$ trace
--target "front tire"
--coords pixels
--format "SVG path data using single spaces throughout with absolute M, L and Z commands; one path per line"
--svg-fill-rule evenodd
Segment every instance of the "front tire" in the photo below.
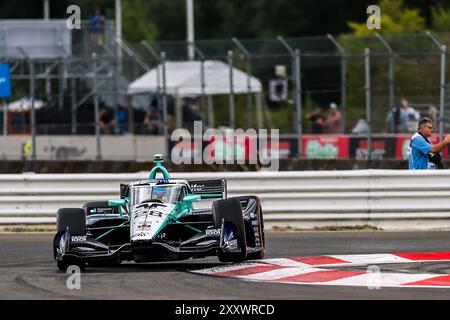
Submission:
M 57 215 L 57 232 L 64 231 L 68 228 L 70 235 L 74 236 L 85 235 L 86 233 L 86 215 L 84 209 L 74 208 L 63 208 L 58 210 Z
M 261 244 L 261 250 L 257 252 L 250 254 L 248 254 L 248 259 L 256 260 L 259 259 L 263 259 L 265 255 L 265 247 L 266 249 L 265 237 L 264 226 L 262 209 L 260 204 L 258 203 L 258 207 L 257 212 L 258 212 L 259 230 L 259 236 Z M 259 198 L 258 201 L 259 202 Z
M 84 270 L 86 265 L 85 261 L 72 261 L 64 259 L 58 260 L 56 256 L 57 254 L 57 247 L 59 246 L 59 242 L 62 236 L 82 236 L 86 235 L 86 215 L 84 209 L 74 208 L 63 208 L 58 210 L 57 215 L 57 233 L 54 240 L 54 254 L 57 264 L 58 269 L 65 272 L 70 265 L 76 265 L 82 270 Z
M 239 199 L 233 198 L 229 198 L 224 200 L 215 201 L 212 206 L 212 212 L 214 224 L 217 227 L 221 227 L 223 222 L 224 227 L 223 231 L 227 233 L 227 234 L 221 234 L 221 238 L 225 238 L 229 235 L 237 241 L 237 246 L 240 248 L 240 252 L 229 252 L 225 251 L 221 248 L 219 249 L 218 254 L 219 261 L 224 262 L 240 262 L 246 260 L 247 256 L 247 248 L 245 228 L 241 205 Z
M 72 265 L 78 266 L 82 272 L 86 267 L 86 263 L 81 261 L 72 263 L 65 261 L 57 261 L 57 266 L 60 271 L 66 272 L 68 268 Z

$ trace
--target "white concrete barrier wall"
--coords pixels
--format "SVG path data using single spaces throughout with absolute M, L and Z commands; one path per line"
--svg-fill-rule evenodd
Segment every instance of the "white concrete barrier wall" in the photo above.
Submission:
M 163 136 L 147 135 L 123 135 L 119 136 L 113 135 L 102 135 L 100 139 L 100 149 L 103 160 L 124 160 L 149 161 L 153 159 L 153 154 L 163 152 L 165 147 Z M 59 136 L 49 135 L 38 135 L 36 138 L 36 159 L 41 160 L 92 160 L 96 158 L 97 152 L 96 137 L 91 135 L 82 136 L 64 135 Z M 0 136 L 0 159 L 17 160 L 24 158 L 30 158 L 31 153 L 23 151 L 25 146 L 32 136 L 24 136 Z
M 267 227 L 289 227 L 310 229 L 315 227 L 368 225 L 388 230 L 450 230 L 450 170 L 428 171 L 384 170 L 355 170 L 351 171 L 268 172 L 178 173 L 173 173 L 172 178 L 199 179 L 214 179 L 224 177 L 228 182 L 228 196 L 255 194 L 261 199 Z M 57 209 L 63 207 L 81 207 L 84 202 L 119 198 L 119 184 L 147 178 L 148 172 L 132 174 L 8 174 L 0 175 L 0 224 L 27 223 L 55 223 Z

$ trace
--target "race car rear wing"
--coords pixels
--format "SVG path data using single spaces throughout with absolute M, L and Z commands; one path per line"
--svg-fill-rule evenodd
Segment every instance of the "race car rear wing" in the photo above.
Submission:
M 202 199 L 225 199 L 227 196 L 227 185 L 225 179 L 218 179 L 216 180 L 189 180 L 188 182 L 191 188 L 194 195 L 200 195 Z

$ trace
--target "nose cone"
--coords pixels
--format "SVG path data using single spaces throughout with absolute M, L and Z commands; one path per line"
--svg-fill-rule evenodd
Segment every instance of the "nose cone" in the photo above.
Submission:
M 150 216 L 145 220 L 140 219 L 133 223 L 133 229 L 134 233 L 132 236 L 131 241 L 149 240 L 153 240 L 160 228 L 164 220 L 158 217 Z
M 142 241 L 150 241 L 154 239 L 162 229 L 174 207 L 173 205 L 164 204 L 164 205 L 153 206 L 151 207 L 143 206 L 145 207 L 140 207 L 133 211 L 131 224 L 130 235 L 131 242 Z

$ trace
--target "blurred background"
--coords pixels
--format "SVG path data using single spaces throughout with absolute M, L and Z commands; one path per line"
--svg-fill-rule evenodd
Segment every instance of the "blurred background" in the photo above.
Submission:
M 0 4 L 0 83 L 9 83 L 9 88 L 1 91 L 0 160 L 77 160 L 148 161 L 156 151 L 168 154 L 177 143 L 170 140 L 171 132 L 180 128 L 193 135 L 194 121 L 201 121 L 203 132 L 209 128 L 278 129 L 280 134 L 280 157 L 287 159 L 390 159 L 405 160 L 410 136 L 415 131 L 418 118 L 428 116 L 435 122 L 435 142 L 450 128 L 449 109 L 450 94 L 447 46 L 450 42 L 450 1 L 401 0 L 357 1 L 264 0 L 242 1 L 218 0 L 98 0 L 94 1 L 40 0 L 3 0 Z M 380 29 L 371 29 L 367 26 L 374 19 L 368 7 L 375 4 L 380 8 Z M 202 151 L 208 143 L 199 144 L 187 144 L 194 154 Z

